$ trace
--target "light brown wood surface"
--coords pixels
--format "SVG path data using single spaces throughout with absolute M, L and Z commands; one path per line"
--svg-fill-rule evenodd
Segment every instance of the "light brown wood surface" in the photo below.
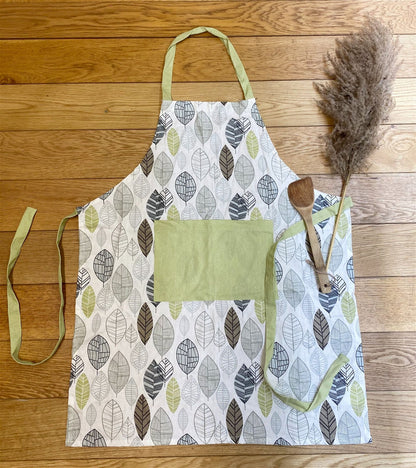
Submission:
M 176 35 L 198 25 L 217 27 L 230 37 L 244 64 L 268 130 L 281 158 L 299 175 L 312 175 L 315 188 L 338 195 L 342 185 L 325 158 L 323 139 L 331 123 L 317 109 L 312 81 L 325 80 L 323 54 L 334 49 L 336 39 L 359 28 L 367 12 L 390 22 L 402 45 L 400 56 L 402 62 L 394 88 L 396 107 L 386 125 L 383 143 L 371 157 L 368 172 L 354 175 L 347 192 L 352 198 L 353 241 L 357 299 L 363 342 L 372 444 L 328 447 L 287 447 L 252 445 L 179 446 L 81 450 L 64 447 L 71 343 L 74 327 L 74 304 L 78 254 L 77 219 L 69 221 L 63 240 L 67 335 L 54 358 L 39 367 L 20 366 L 10 359 L 5 278 L 0 276 L 0 468 L 97 467 L 245 468 L 408 467 L 416 466 L 416 305 L 416 0 L 388 0 L 152 1 L 42 1 L 30 2 L 0 1 L 0 136 L 1 156 L 0 267 L 4 273 L 14 232 L 26 205 L 39 209 L 12 278 L 22 307 L 23 343 L 21 357 L 37 360 L 50 353 L 58 333 L 58 307 L 56 232 L 61 217 L 103 193 L 127 176 L 141 161 L 153 136 L 161 101 L 161 75 L 166 48 Z M 200 100 L 239 100 L 243 95 L 222 42 L 204 33 L 178 45 L 173 72 L 173 97 Z

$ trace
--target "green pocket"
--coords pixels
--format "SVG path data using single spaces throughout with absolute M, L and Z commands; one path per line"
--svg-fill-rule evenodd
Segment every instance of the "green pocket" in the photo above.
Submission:
M 154 300 L 158 301 L 239 300 L 246 299 L 263 300 L 267 253 L 273 243 L 273 222 L 269 220 L 194 220 L 180 221 L 160 220 L 154 222 L 154 256 L 155 260 L 154 271 Z

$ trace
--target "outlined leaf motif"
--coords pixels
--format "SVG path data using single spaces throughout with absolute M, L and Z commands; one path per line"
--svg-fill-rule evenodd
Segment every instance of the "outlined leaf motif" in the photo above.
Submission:
M 216 427 L 214 433 L 214 437 L 217 443 L 226 443 L 228 438 L 228 432 L 227 430 L 221 422 L 219 422 Z
M 340 372 L 342 375 L 347 386 L 348 388 L 354 379 L 355 375 L 355 374 L 354 370 L 350 364 L 346 363 L 340 370 Z
M 116 309 L 109 315 L 106 321 L 106 328 L 107 334 L 110 339 L 114 344 L 118 344 L 123 338 L 125 334 L 127 326 L 126 320 L 121 310 Z
M 116 189 L 114 194 L 113 201 L 114 207 L 118 214 L 123 218 L 129 213 L 133 205 L 133 196 L 131 191 L 127 185 L 123 182 L 121 182 Z
M 234 387 L 237 395 L 244 404 L 248 401 L 252 394 L 254 390 L 254 382 L 251 374 L 249 370 L 245 364 L 243 364 L 236 375 L 234 381 Z
M 250 301 L 251 300 L 234 300 L 234 302 L 238 307 L 241 311 L 241 312 L 245 312 L 244 311 L 248 305 Z
M 219 348 L 221 348 L 226 342 L 226 338 L 224 333 L 218 328 L 214 334 L 213 341 L 214 345 Z
M 247 100 L 243 100 L 243 101 L 234 102 L 230 102 L 231 106 L 232 106 L 234 111 L 240 116 L 242 116 L 241 115 L 247 107 L 248 103 Z M 228 102 L 226 100 L 224 105 Z
M 149 148 L 145 156 L 142 161 L 141 160 L 140 166 L 144 175 L 147 177 L 150 173 L 152 169 L 154 161 L 154 156 L 153 152 L 151 148 Z
M 156 349 L 161 356 L 165 355 L 170 349 L 173 343 L 174 339 L 174 330 L 172 325 L 169 319 L 165 315 L 161 315 L 154 326 L 153 335 L 153 342 Z
M 134 420 L 137 433 L 141 440 L 143 440 L 148 430 L 150 423 L 151 416 L 150 415 L 150 409 L 145 397 L 142 393 L 136 403 L 134 414 Z
M 273 402 L 272 393 L 272 391 L 268 384 L 263 381 L 259 387 L 258 392 L 258 403 L 262 413 L 264 417 L 268 416 L 271 410 Z
M 285 189 L 285 190 L 280 196 L 278 202 L 278 206 L 279 212 L 283 220 L 284 220 L 286 224 L 290 224 L 295 218 L 297 214 L 297 213 L 290 201 L 288 197 L 287 189 Z
M 134 205 L 129 215 L 129 221 L 130 225 L 133 229 L 137 228 L 142 220 L 142 215 L 140 210 L 137 205 Z
M 148 355 L 145 345 L 140 341 L 135 345 L 131 353 L 130 360 L 133 367 L 140 371 L 142 369 L 146 366 Z
M 363 390 L 360 385 L 357 381 L 354 381 L 351 387 L 350 392 L 351 405 L 353 409 L 355 414 L 359 417 L 362 415 L 365 405 L 365 396 Z
M 204 349 L 212 342 L 214 335 L 214 324 L 211 318 L 207 313 L 208 312 L 203 311 L 197 318 L 195 322 L 195 335 L 196 339 L 202 348 Z
M 224 329 L 227 340 L 230 346 L 234 349 L 238 342 L 240 335 L 240 322 L 238 317 L 236 313 L 232 307 L 231 307 L 228 312 L 225 319 L 224 325 Z
M 208 173 L 210 168 L 210 162 L 208 156 L 202 148 L 198 148 L 193 154 L 191 160 L 191 165 L 194 173 L 196 177 L 200 180 L 204 179 Z
M 271 428 L 274 434 L 277 435 L 280 431 L 282 424 L 281 418 L 279 416 L 277 412 L 274 412 L 272 415 L 270 423 L 271 424 Z
M 255 208 L 251 211 L 250 220 L 256 220 L 263 219 L 262 215 L 259 209 L 257 208 Z
M 283 446 L 290 446 L 293 444 L 291 444 L 285 439 L 281 437 L 274 442 L 274 445 Z
M 350 280 L 354 283 L 355 281 L 354 269 L 353 264 L 353 256 L 351 256 L 348 261 L 346 267 L 347 274 Z
M 305 348 L 309 349 L 315 346 L 315 340 L 312 334 L 307 330 L 303 337 L 302 344 Z
M 348 219 L 345 213 L 342 213 L 340 216 L 337 230 L 337 234 L 343 239 L 346 235 L 348 231 Z
M 266 444 L 267 437 L 266 436 L 266 430 L 263 422 L 259 416 L 253 411 L 249 415 L 244 424 L 243 431 L 243 436 L 246 443 L 251 444 Z
M 105 447 L 106 443 L 104 438 L 101 434 L 100 432 L 95 429 L 93 429 L 87 433 L 84 437 L 82 442 L 82 446 L 85 447 Z
M 259 384 L 262 381 L 264 377 L 264 373 L 263 369 L 259 363 L 258 362 L 254 362 L 249 366 L 249 371 L 253 379 L 255 385 Z
M 151 335 L 153 327 L 153 320 L 151 312 L 149 307 L 147 303 L 144 303 L 141 308 L 137 320 L 137 327 L 140 338 L 143 344 L 146 345 Z
M 172 423 L 167 413 L 163 408 L 159 408 L 154 415 L 151 422 L 150 427 L 150 435 L 154 445 L 169 445 L 171 441 L 173 433 L 173 428 Z
M 210 117 L 203 111 L 199 111 L 201 112 L 197 112 L 194 124 L 194 128 L 195 134 L 198 139 L 202 144 L 206 143 L 209 139 L 211 135 L 213 130 L 213 126 Z
M 170 362 L 168 358 L 165 358 L 160 361 L 159 366 L 160 369 L 162 374 L 163 380 L 166 382 L 173 374 L 173 366 L 171 362 Z
M 235 178 L 237 182 L 244 191 L 248 188 L 253 181 L 255 173 L 253 165 L 251 161 L 243 154 L 238 158 L 236 163 L 234 172 Z
M 159 192 L 155 189 L 150 196 L 147 202 L 146 206 L 146 210 L 148 215 L 152 221 L 159 220 L 162 216 L 165 209 L 163 199 Z
M 139 250 L 139 248 L 137 244 L 133 238 L 131 238 L 127 246 L 127 253 L 132 257 L 136 256 L 138 254 Z
M 297 358 L 292 365 L 289 372 L 289 383 L 292 390 L 298 400 L 302 400 L 309 390 L 311 382 L 311 375 L 309 370 L 305 363 L 299 358 Z
M 283 327 L 282 330 L 284 339 L 286 343 L 293 352 L 298 348 L 302 341 L 303 337 L 303 330 L 300 322 L 297 317 L 293 314 L 289 314 L 283 323 Z
M 182 308 L 182 302 L 169 302 L 169 310 L 173 319 L 176 320 L 179 316 L 181 312 Z
M 131 275 L 129 271 L 124 264 L 120 264 L 120 265 L 114 273 L 112 280 L 112 290 L 114 295 L 119 302 L 122 303 L 128 298 L 132 290 L 133 286 L 133 280 Z
M 123 354 L 119 350 L 111 360 L 109 364 L 108 371 L 108 378 L 110 386 L 116 395 L 125 387 L 129 379 L 130 375 L 130 367 L 127 360 Z
M 228 142 L 235 150 L 239 145 L 243 137 L 244 133 L 243 127 L 240 121 L 232 117 L 227 124 L 225 130 L 225 135 Z
M 133 187 L 134 192 L 137 197 L 142 200 L 146 198 L 148 195 L 150 191 L 150 184 L 148 178 L 143 174 L 138 174 L 135 178 L 134 184 Z M 153 160 L 152 163 L 153 165 Z
M 189 201 L 194 195 L 196 191 L 196 184 L 193 178 L 188 172 L 184 171 L 178 175 L 175 181 L 175 189 L 178 195 L 185 203 Z
M 257 157 L 259 149 L 259 143 L 257 138 L 255 134 L 252 130 L 250 130 L 247 135 L 246 140 L 247 149 L 249 154 L 252 159 L 254 159 Z
M 294 270 L 290 269 L 283 281 L 283 292 L 287 300 L 293 308 L 296 308 L 302 301 L 305 294 L 305 288 L 303 282 Z
M 265 126 L 260 114 L 258 107 L 256 102 L 255 102 L 252 107 L 251 110 L 251 114 L 253 118 L 258 126 L 263 127 Z
M 93 333 L 96 334 L 98 331 L 101 325 L 101 315 L 98 313 L 97 315 L 96 313 L 92 321 L 92 326 L 91 328 Z
M 236 400 L 233 398 L 228 407 L 226 418 L 226 423 L 228 432 L 232 441 L 236 444 L 238 443 L 242 432 L 243 426 L 243 418 L 242 413 L 238 404 Z
M 341 372 L 338 372 L 335 376 L 330 390 L 329 392 L 329 396 L 334 403 L 338 406 L 345 394 L 346 388 L 346 384 L 343 376 Z
M 313 331 L 317 342 L 319 346 L 323 351 L 327 345 L 329 340 L 330 332 L 329 326 L 327 321 L 324 315 L 320 309 L 318 309 L 315 314 L 313 322 Z
M 135 381 L 132 376 L 128 382 L 125 388 L 125 395 L 127 403 L 131 406 L 132 406 L 136 403 L 138 395 L 138 389 L 137 385 Z
M 79 261 L 80 265 L 84 264 L 89 257 L 91 253 L 92 247 L 91 241 L 87 235 L 81 230 L 79 230 Z
M 199 361 L 199 354 L 197 349 L 194 343 L 189 339 L 187 338 L 178 345 L 176 352 L 176 358 L 179 366 L 184 373 L 188 375 L 194 370 L 197 365 Z
M 135 428 L 131 421 L 129 417 L 127 417 L 124 422 L 121 429 L 121 433 L 123 436 L 124 437 L 128 439 L 132 438 L 135 434 Z
M 180 214 L 178 210 L 175 205 L 172 205 L 169 209 L 167 213 L 167 219 L 171 221 L 174 220 L 180 220 Z
M 164 119 L 163 121 L 162 117 L 159 117 L 156 129 L 152 142 L 153 144 L 157 145 L 157 144 L 164 136 L 167 130 L 164 124 Z
M 237 366 L 237 358 L 235 353 L 232 348 L 228 347 L 225 347 L 220 356 L 220 369 L 228 375 L 231 375 L 235 370 Z
M 198 213 L 202 219 L 210 219 L 215 211 L 216 205 L 216 201 L 214 196 L 207 186 L 204 185 L 199 191 L 196 198 L 196 208 Z
M 223 412 L 227 407 L 230 401 L 230 394 L 226 385 L 222 382 L 219 383 L 216 393 L 216 400 L 219 407 Z
M 80 432 L 81 425 L 79 416 L 77 412 L 73 407 L 69 405 L 68 408 L 67 426 L 66 431 L 66 444 L 71 445 L 75 442 Z
M 179 405 L 181 397 L 180 394 L 180 388 L 177 381 L 173 376 L 172 378 L 169 382 L 166 389 L 166 397 L 167 403 L 169 408 L 172 413 L 175 413 Z
M 341 245 L 339 241 L 335 238 L 329 267 L 329 271 L 334 272 L 338 269 L 342 262 L 343 256 L 343 250 Z M 329 245 L 331 240 L 332 234 L 326 238 L 322 248 L 322 252 L 325 259 L 329 249 Z
M 319 416 L 319 420 L 320 428 L 325 440 L 328 445 L 332 445 L 335 439 L 337 428 L 337 422 L 333 411 L 329 403 L 326 399 L 321 407 Z
M 328 293 L 323 293 L 319 292 L 319 301 L 320 303 L 327 313 L 330 313 L 334 307 L 339 297 L 337 292 L 334 288 Z
M 119 258 L 125 251 L 127 247 L 128 241 L 126 230 L 120 222 L 113 231 L 111 237 L 112 245 L 116 258 Z
M 215 429 L 215 418 L 213 413 L 211 409 L 204 403 L 199 406 L 195 412 L 194 417 L 194 424 L 195 430 L 198 436 L 204 444 L 208 444 L 211 439 Z
M 173 164 L 170 157 L 165 154 L 165 152 L 161 152 L 158 156 L 155 161 L 153 172 L 157 181 L 161 186 L 165 186 L 169 181 L 172 176 L 173 172 Z M 172 127 L 171 131 L 176 131 Z
M 361 434 L 359 426 L 355 420 L 348 412 L 344 412 L 339 421 L 338 434 L 338 439 L 340 444 L 357 444 L 361 442 Z
M 104 284 L 111 276 L 113 271 L 114 263 L 114 258 L 108 250 L 104 249 L 95 256 L 93 264 L 93 268 L 96 275 L 99 280 Z
M 278 187 L 276 183 L 270 175 L 266 174 L 258 181 L 257 188 L 258 192 L 263 202 L 269 206 L 273 203 L 276 198 L 278 194 Z
M 96 298 L 95 293 L 92 287 L 88 286 L 85 290 L 82 296 L 82 310 L 84 314 L 87 318 L 89 318 L 93 312 L 95 305 L 95 300 Z
M 279 257 L 279 259 L 282 259 L 287 265 L 293 257 L 295 253 L 296 249 L 296 243 L 294 239 L 292 237 L 279 242 L 277 245 L 277 250 Z
M 311 444 L 314 445 L 318 445 L 321 443 L 322 439 L 322 435 L 318 428 L 317 428 L 314 423 L 309 430 L 308 438 Z
M 202 361 L 198 369 L 198 382 L 202 392 L 208 399 L 214 394 L 219 384 L 220 380 L 220 373 L 218 368 L 214 360 L 208 355 L 202 360 Z
M 356 313 L 356 307 L 354 297 L 347 291 L 346 291 L 343 296 L 341 302 L 341 306 L 343 314 L 347 322 L 351 324 L 354 320 Z
M 201 395 L 201 391 L 196 379 L 191 376 L 187 380 L 185 384 L 182 389 L 182 398 L 185 403 L 192 408 L 192 406 L 196 404 L 200 399 Z
M 333 350 L 335 354 L 343 354 L 347 355 L 352 345 L 352 338 L 351 333 L 346 325 L 340 320 L 338 318 L 332 328 L 330 340 L 331 345 Z
M 109 386 L 107 378 L 103 371 L 99 371 L 97 375 L 93 381 L 91 388 L 91 393 L 96 400 L 101 404 L 107 396 L 109 392 Z
M 147 393 L 152 400 L 156 398 L 163 386 L 163 378 L 162 373 L 158 365 L 154 359 L 153 359 L 146 370 L 144 374 L 143 383 L 144 383 L 144 387 Z
M 249 131 L 251 127 L 251 120 L 245 117 L 240 117 L 240 119 L 239 120 L 242 126 L 245 135 L 246 134 L 249 132 Z M 233 107 L 237 104 L 241 104 L 239 103 L 232 103 Z M 245 109 L 246 105 L 246 103 L 244 106 Z M 243 112 L 242 110 L 241 114 Z
M 147 257 L 151 249 L 153 242 L 153 237 L 152 230 L 149 223 L 148 223 L 147 219 L 144 219 L 140 226 L 138 230 L 138 240 L 139 246 L 144 256 Z
M 114 302 L 114 296 L 112 292 L 110 283 L 107 283 L 99 292 L 96 298 L 96 304 L 98 308 L 105 312 L 107 312 L 112 306 Z
M 245 218 L 247 214 L 248 210 L 247 206 L 243 197 L 242 197 L 237 193 L 232 199 L 230 202 L 229 207 L 229 214 L 231 219 L 236 220 L 240 220 Z
M 77 379 L 83 372 L 85 366 L 83 361 L 81 357 L 77 355 L 74 355 L 71 360 L 70 379 L 70 385 L 71 385 L 73 381 Z
M 326 373 L 328 369 L 328 365 L 327 360 L 326 353 L 324 353 L 320 350 L 319 349 L 315 349 L 311 355 L 310 357 L 310 361 L 309 365 L 312 372 L 322 379 Z
M 105 405 L 103 410 L 102 417 L 102 424 L 105 434 L 112 440 L 117 436 L 120 431 L 123 424 L 123 414 L 120 405 L 116 401 L 112 399 Z
M 176 101 L 174 108 L 174 112 L 176 117 L 177 117 L 178 121 L 184 125 L 187 125 L 193 118 L 195 114 L 195 110 L 193 104 L 189 101 Z
M 263 346 L 263 336 L 261 331 L 257 324 L 250 317 L 243 327 L 241 334 L 241 341 L 242 347 L 245 353 L 251 361 L 258 355 Z
M 97 212 L 95 208 L 91 205 L 90 205 L 85 212 L 85 224 L 88 230 L 92 233 L 94 232 L 98 225 L 99 221 L 98 213 Z
M 175 129 L 176 128 L 172 128 L 168 131 L 167 136 L 167 141 L 169 150 L 174 157 L 177 153 L 180 145 L 180 141 L 178 133 Z
M 89 284 L 91 279 L 89 272 L 84 268 L 82 268 L 78 271 L 76 287 L 76 292 L 77 296 L 78 296 L 80 292 L 86 288 Z
M 297 409 L 292 409 L 289 413 L 287 420 L 287 430 L 295 445 L 303 445 L 305 442 L 309 432 L 309 425 L 308 420 L 304 413 L 296 410 Z
M 277 342 L 275 342 L 273 348 L 273 354 L 268 367 L 270 371 L 275 377 L 280 378 L 287 370 L 289 366 L 289 357 L 287 351 Z
M 88 401 L 90 394 L 90 385 L 87 377 L 85 373 L 83 373 L 77 380 L 76 386 L 75 389 L 75 394 L 76 400 L 78 407 L 82 410 L 86 405 Z
M 196 445 L 198 444 L 193 437 L 186 433 L 178 439 L 177 444 L 178 445 Z
M 110 203 L 105 203 L 101 208 L 100 210 L 99 217 L 100 222 L 107 228 L 109 228 L 116 222 L 117 218 L 117 214 L 112 204 Z
M 219 158 L 219 163 L 222 174 L 226 180 L 229 180 L 233 172 L 234 168 L 234 159 L 232 154 L 230 150 L 227 145 L 224 145 L 222 149 L 221 150 Z
M 133 315 L 135 315 L 138 311 L 142 304 L 142 301 L 141 296 L 139 292 L 136 288 L 134 288 L 131 293 L 129 297 L 128 302 L 129 308 Z
M 108 343 L 106 339 L 100 335 L 98 335 L 93 338 L 90 341 L 87 348 L 87 352 L 89 360 L 92 366 L 97 370 L 104 366 L 108 360 L 110 355 L 110 348 Z
M 265 302 L 256 300 L 254 304 L 256 316 L 260 323 L 264 323 L 266 319 L 265 304 Z
M 361 342 L 357 348 L 355 356 L 356 358 L 356 362 L 361 371 L 364 372 L 364 361 L 362 348 L 362 344 Z

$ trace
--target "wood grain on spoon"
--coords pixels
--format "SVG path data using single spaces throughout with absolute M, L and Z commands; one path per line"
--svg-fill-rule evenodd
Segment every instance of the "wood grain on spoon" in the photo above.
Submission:
M 327 273 L 321 250 L 312 219 L 312 210 L 314 202 L 314 193 L 312 180 L 310 177 L 306 177 L 289 184 L 288 189 L 289 198 L 292 204 L 297 210 L 303 219 L 305 223 L 310 244 L 314 263 L 317 270 L 318 279 L 320 291 L 323 293 L 329 293 L 331 290 L 331 285 Z

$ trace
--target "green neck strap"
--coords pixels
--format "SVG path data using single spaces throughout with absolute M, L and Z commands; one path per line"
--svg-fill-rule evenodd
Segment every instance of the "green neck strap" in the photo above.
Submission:
M 162 100 L 172 100 L 171 93 L 172 77 L 173 65 L 176 49 L 176 44 L 182 41 L 191 35 L 199 34 L 204 32 L 208 32 L 215 36 L 219 37 L 227 49 L 243 91 L 245 99 L 249 99 L 254 97 L 250 83 L 243 65 L 234 47 L 228 37 L 217 29 L 210 27 L 206 27 L 200 26 L 181 34 L 176 37 L 169 46 L 165 57 L 165 61 L 162 78 Z
M 49 359 L 54 355 L 63 339 L 65 334 L 65 330 L 64 315 L 63 311 L 64 307 L 64 298 L 62 286 L 62 259 L 60 247 L 60 243 L 65 226 L 69 219 L 78 215 L 77 209 L 69 215 L 63 218 L 60 223 L 57 234 L 56 243 L 59 258 L 58 271 L 58 278 L 61 301 L 59 312 L 59 337 L 55 346 L 50 355 L 38 362 L 20 359 L 19 355 L 22 339 L 21 319 L 19 302 L 13 289 L 10 277 L 21 250 L 23 244 L 29 232 L 34 217 L 37 209 L 27 207 L 22 217 L 11 244 L 10 251 L 10 255 L 7 267 L 7 290 L 8 310 L 11 356 L 17 363 L 27 365 L 38 365 L 43 363 Z

